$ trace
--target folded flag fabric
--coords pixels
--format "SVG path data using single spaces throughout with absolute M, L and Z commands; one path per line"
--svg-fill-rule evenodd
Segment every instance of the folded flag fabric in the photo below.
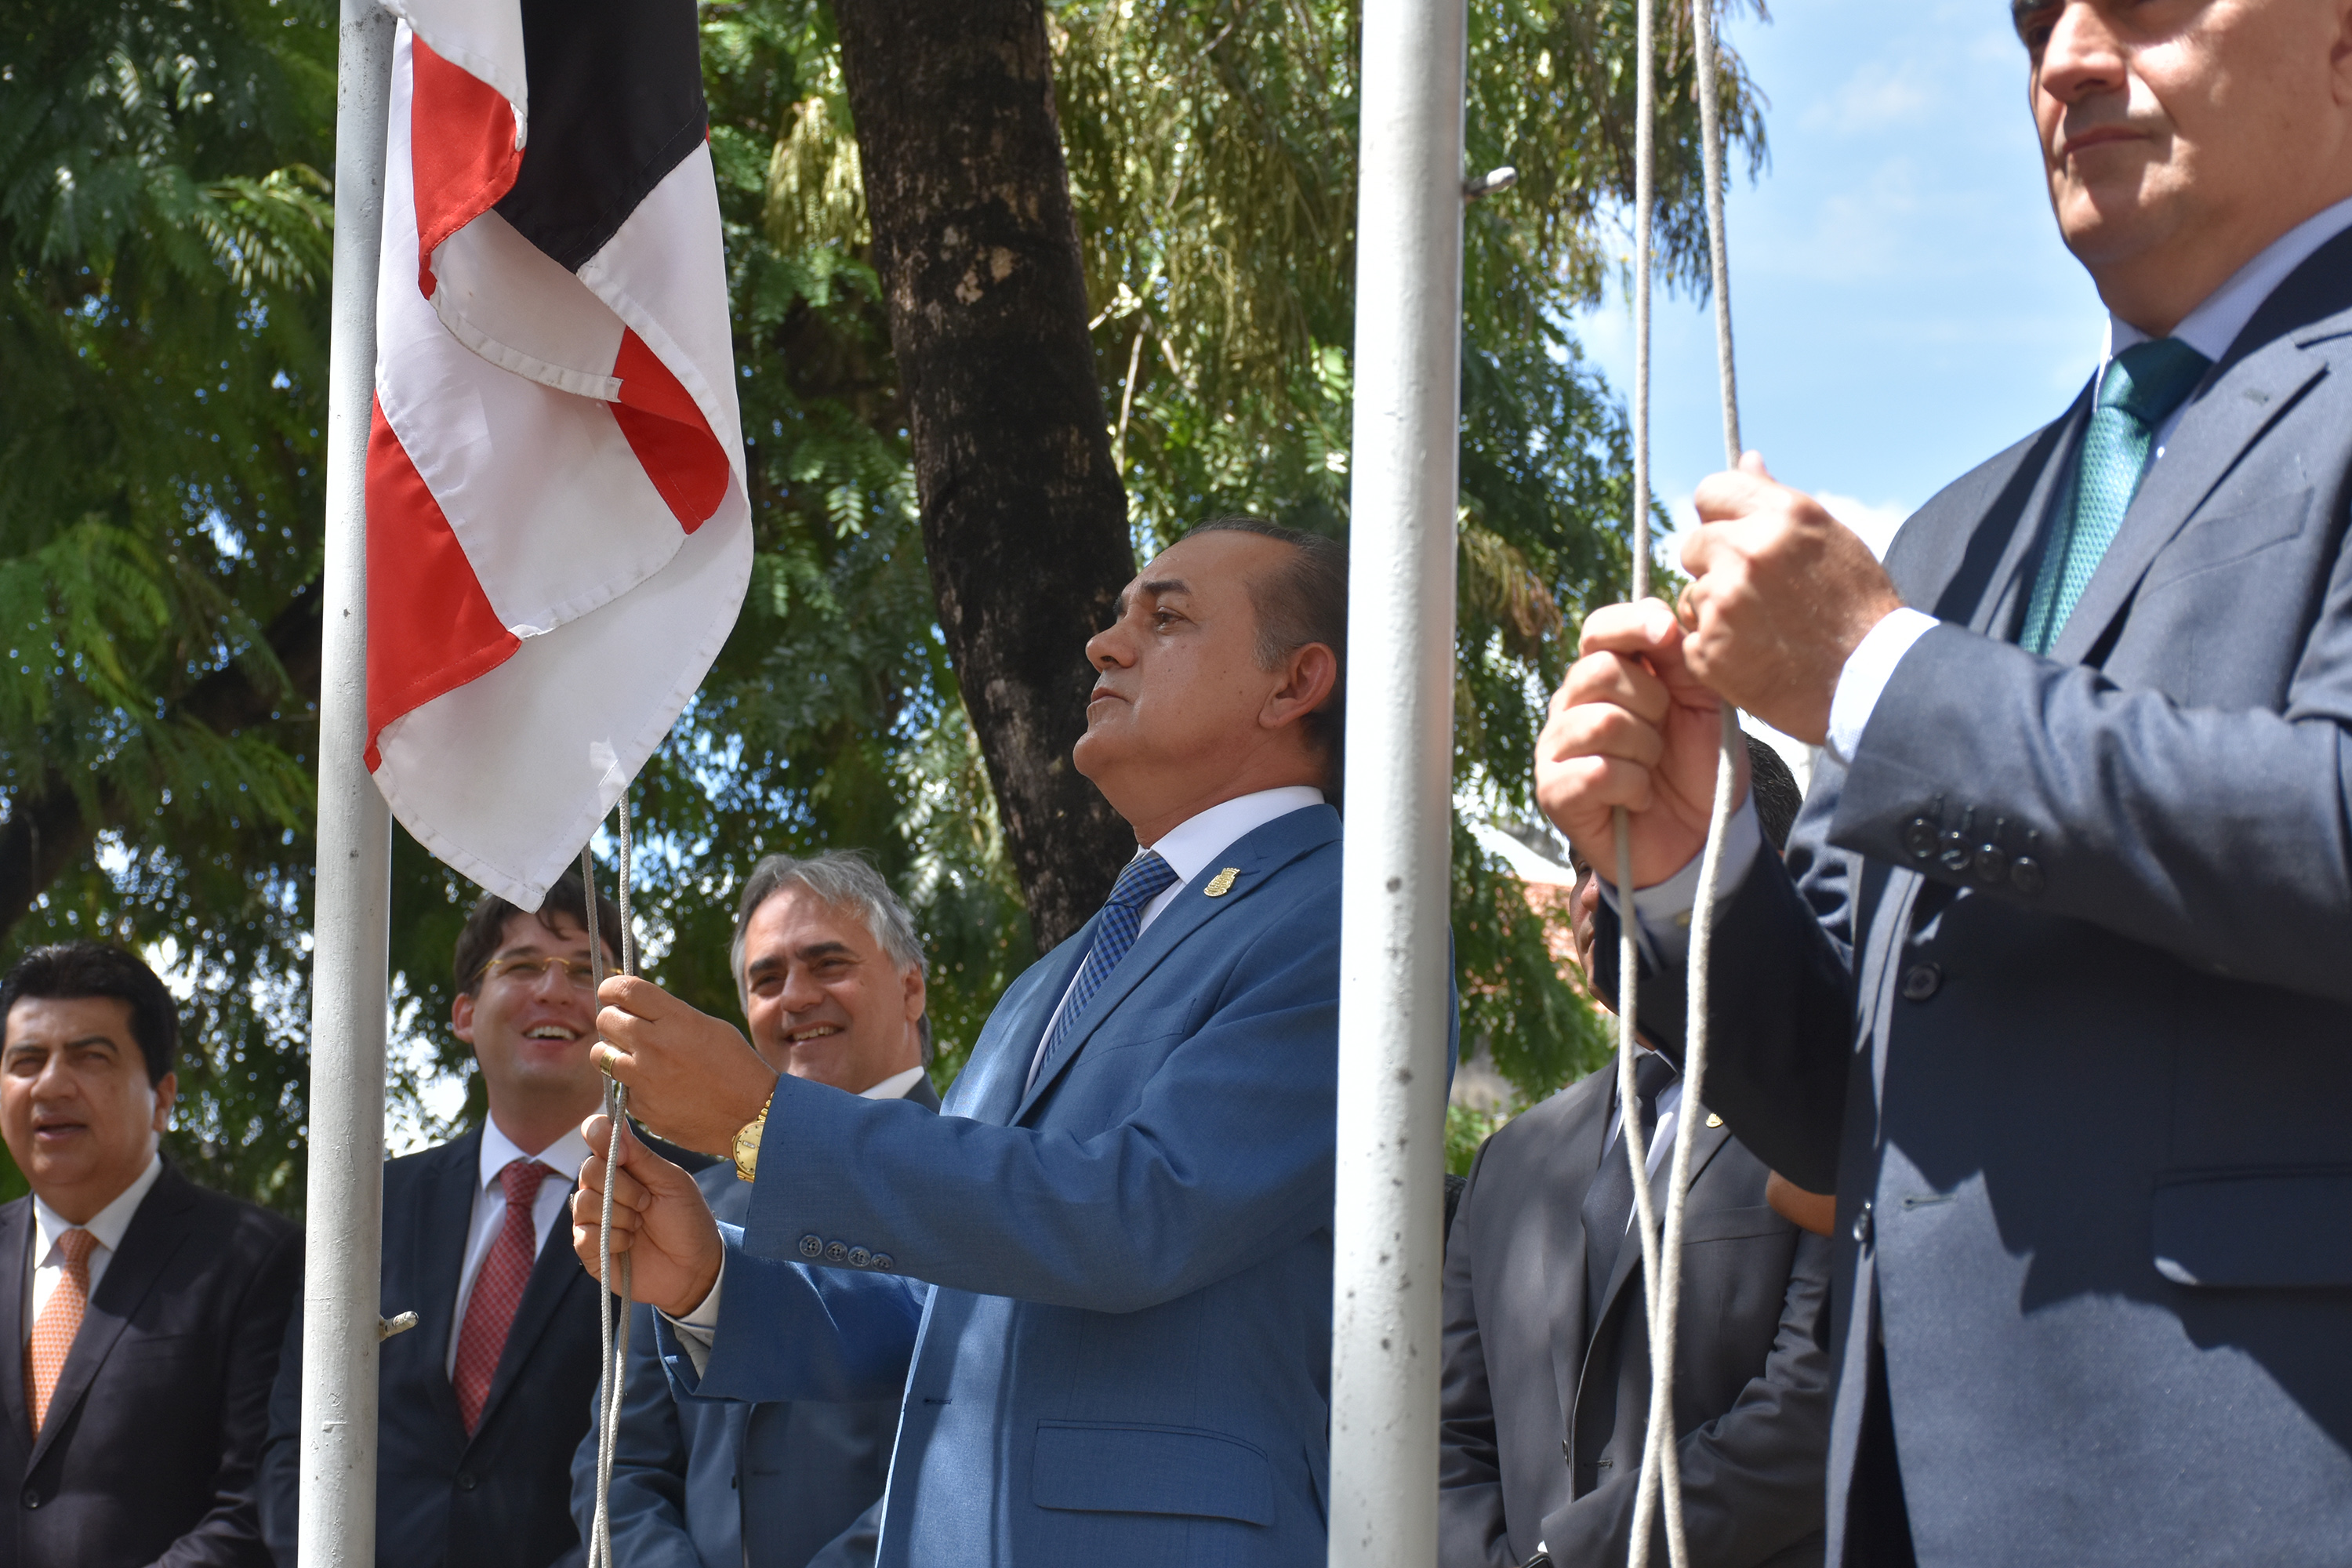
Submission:
M 534 910 L 690 700 L 734 623 L 750 572 L 751 532 L 694 0 L 397 0 L 377 319 L 378 353 L 367 477 L 369 768 L 399 820 L 436 856 L 495 893 Z

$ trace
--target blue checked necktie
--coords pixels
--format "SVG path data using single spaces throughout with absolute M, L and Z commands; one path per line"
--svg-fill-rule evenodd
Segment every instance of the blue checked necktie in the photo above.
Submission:
M 1087 1004 L 1138 938 L 1142 912 L 1151 900 L 1177 880 L 1176 873 L 1158 853 L 1147 850 L 1139 854 L 1122 871 L 1099 918 L 1096 938 L 1071 986 L 1045 1049 L 1037 1059 L 1040 1073 L 1084 1015 Z
M 2202 376 L 2211 362 L 2186 343 L 2168 338 L 2138 343 L 2115 357 L 2101 378 L 2095 405 L 2084 439 L 2070 508 L 2043 552 L 2021 640 L 2028 650 L 2044 654 L 2054 645 L 2114 538 L 2145 474 L 2155 433 Z

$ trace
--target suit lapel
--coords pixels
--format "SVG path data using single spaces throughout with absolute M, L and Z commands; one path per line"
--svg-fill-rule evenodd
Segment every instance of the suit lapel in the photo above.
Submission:
M 593 1289 L 594 1283 L 572 1255 L 570 1226 L 560 1218 L 551 1226 L 509 1327 L 477 1429 L 477 1436 L 487 1430 L 504 1396 L 572 1289 Z
M 2021 620 L 2043 542 L 2063 500 L 2093 406 L 2096 381 L 2086 386 L 2059 426 L 2059 436 L 2033 478 L 1990 579 L 1990 591 L 1983 593 L 1966 623 L 1972 632 L 2011 641 Z
M 1708 1127 L 1703 1105 L 1690 1126 L 1677 1128 L 1676 1139 L 1692 1137 L 1690 1181 L 1691 1190 L 1696 1192 L 1705 1169 L 1729 1137 L 1728 1128 L 1719 1123 Z M 1642 1249 L 1637 1237 L 1630 1235 L 1620 1248 L 1601 1303 L 1600 1324 L 1605 1326 L 1617 1312 L 1619 1300 L 1642 1265 Z M 1654 1205 L 1663 1229 L 1673 1151 L 1669 1148 L 1666 1157 L 1659 1160 L 1649 1179 Z M 1612 1157 L 1622 1157 L 1612 1149 Z
M 1023 1095 L 1013 1122 L 1023 1120 L 1122 1001 L 1187 938 L 1224 910 L 1238 906 L 1286 863 L 1337 835 L 1337 818 L 1328 806 L 1292 813 L 1259 827 L 1214 858 L 1220 863 L 1184 883 L 1087 1001 L 1083 1016 L 1040 1068 L 1034 1085 Z M 1227 867 L 1238 872 L 1218 897 L 1208 897 L 1206 889 Z M 1329 820 L 1303 823 L 1318 816 Z
M 993 1125 L 1010 1125 L 1022 1100 L 1026 1078 L 1054 1010 L 1091 945 L 1098 916 L 1047 954 L 1020 978 L 988 1024 L 971 1058 L 950 1089 L 949 1112 Z
M 119 1248 L 94 1293 L 58 1378 L 42 1431 L 37 1436 L 26 1466 L 28 1473 L 38 1465 L 129 1321 L 187 1237 L 179 1217 L 194 1202 L 189 1184 L 167 1165 L 135 1212 Z
M 2174 539 L 2246 451 L 2326 368 L 2323 359 L 2305 353 L 2290 340 L 2280 340 L 2214 376 L 2194 395 L 2165 453 L 2151 470 L 2050 653 L 2061 664 L 2084 663 L 2126 609 L 2154 559 Z
M 421 1187 L 419 1208 L 407 1241 L 412 1263 L 404 1273 L 415 1295 L 410 1300 L 383 1302 L 384 1316 L 415 1310 L 419 1319 L 415 1350 L 426 1355 L 430 1373 L 424 1380 L 433 1404 L 461 1434 L 464 1423 L 454 1388 L 445 1372 L 456 1331 L 456 1298 L 472 1224 L 475 1192 L 479 1184 L 479 1129 L 446 1144 Z
M 1556 1212 L 1563 1216 L 1559 1245 L 1546 1253 L 1549 1262 L 1544 1299 L 1555 1304 L 1549 1314 L 1551 1359 L 1563 1417 L 1573 1411 L 1575 1395 L 1591 1334 L 1583 1317 L 1587 1243 L 1583 1226 L 1577 1221 L 1590 1186 L 1598 1173 L 1612 1099 L 1599 1094 L 1573 1131 L 1558 1141 L 1548 1160 L 1545 1178 L 1536 1192 L 1559 1192 L 1563 1198 Z
M 28 1277 L 32 1268 L 31 1247 L 35 1230 L 29 1196 L 0 1206 L 0 1346 L 16 1347 L 17 1354 L 0 1354 L 0 1404 L 16 1433 L 28 1433 L 30 1416 L 22 1350 L 28 1341 L 28 1326 L 25 1321 Z

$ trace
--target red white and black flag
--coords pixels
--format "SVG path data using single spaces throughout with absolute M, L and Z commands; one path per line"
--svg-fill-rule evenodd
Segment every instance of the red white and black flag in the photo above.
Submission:
M 374 413 L 367 463 L 369 767 L 397 817 L 436 857 L 519 906 L 534 909 L 688 701 L 733 625 L 750 572 L 751 537 L 722 249 L 693 0 L 392 0 L 398 25 L 389 121 Z

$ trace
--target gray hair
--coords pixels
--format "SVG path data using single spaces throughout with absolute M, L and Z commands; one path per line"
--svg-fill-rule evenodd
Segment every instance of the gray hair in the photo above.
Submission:
M 911 915 L 871 861 L 861 852 L 835 849 L 803 858 L 779 853 L 765 857 L 755 865 L 744 885 L 730 945 L 730 968 L 748 1010 L 748 984 L 745 970 L 748 927 L 759 909 L 793 886 L 803 887 L 828 907 L 856 914 L 900 973 L 910 966 L 928 974 L 928 962 Z M 934 1052 L 928 1011 L 919 1024 L 924 1060 L 928 1065 Z

